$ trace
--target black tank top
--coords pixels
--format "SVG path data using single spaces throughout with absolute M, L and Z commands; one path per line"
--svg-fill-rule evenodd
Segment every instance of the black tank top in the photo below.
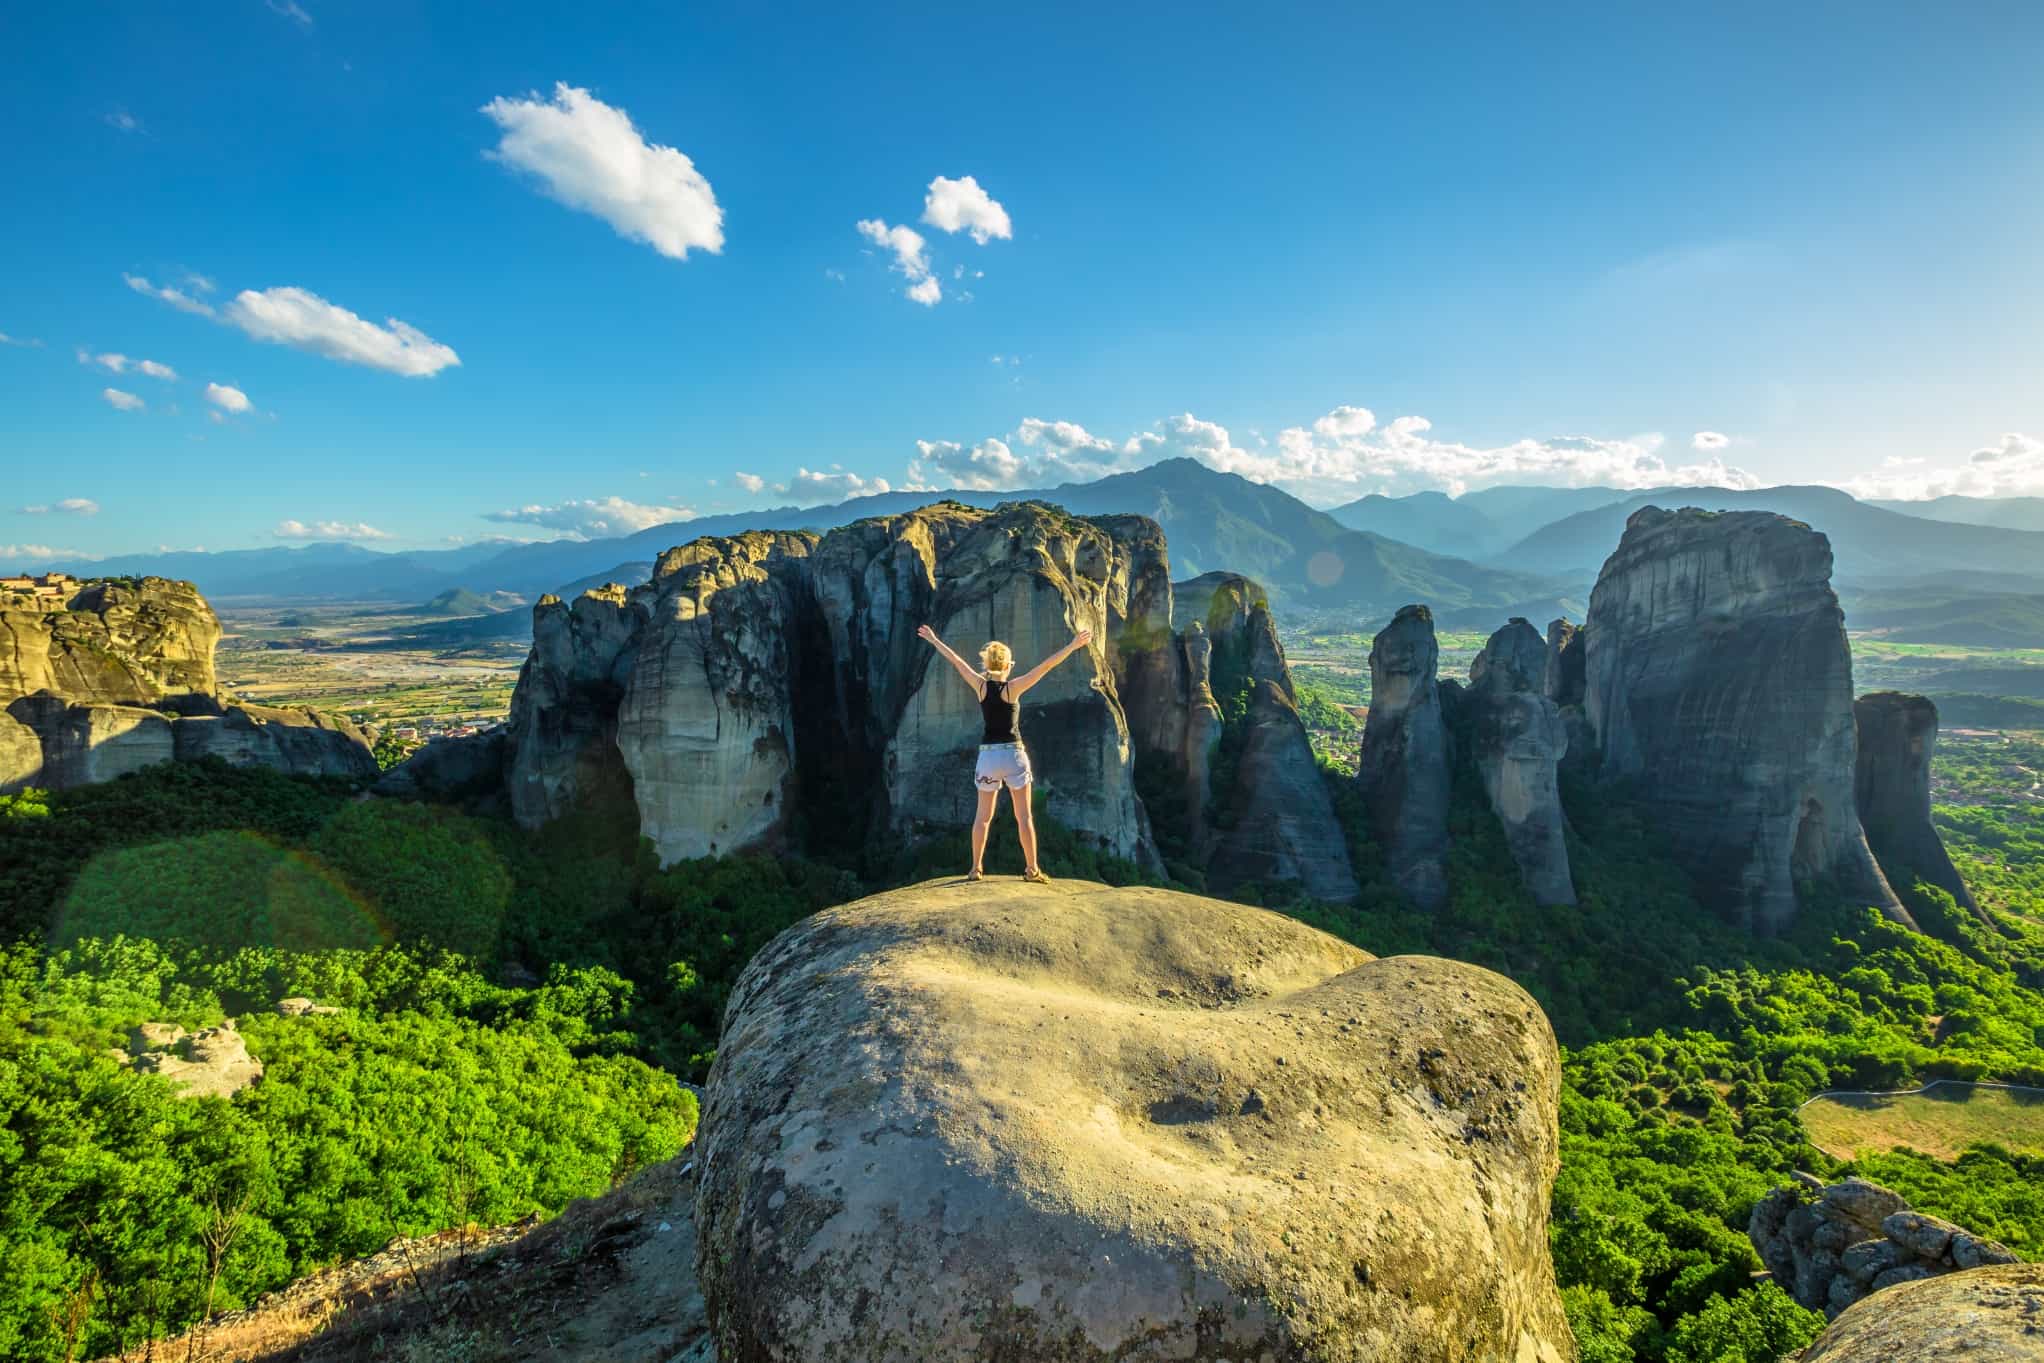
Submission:
M 988 679 L 980 701 L 983 719 L 983 744 L 1004 744 L 1019 742 L 1019 706 L 1006 695 L 1007 682 Z

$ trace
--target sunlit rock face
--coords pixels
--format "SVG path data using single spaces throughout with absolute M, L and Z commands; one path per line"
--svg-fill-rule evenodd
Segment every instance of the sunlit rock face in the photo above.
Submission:
M 1173 819 L 1185 819 L 1195 868 L 1232 874 L 1216 817 L 1223 805 L 1247 879 L 1296 881 L 1317 897 L 1355 896 L 1345 845 L 1293 704 L 1291 679 L 1259 588 L 1236 578 L 1214 621 L 1176 625 L 1165 537 L 1153 521 L 1129 516 L 1082 518 L 1033 502 L 986 510 L 942 502 L 910 513 L 860 522 L 823 535 L 765 534 L 697 541 L 664 554 L 650 583 L 587 594 L 571 607 L 549 598 L 535 610 L 535 642 L 514 698 L 508 769 L 513 812 L 530 826 L 558 816 L 607 782 L 627 791 L 663 862 L 779 844 L 804 847 L 954 831 L 972 819 L 981 718 L 976 693 L 915 634 L 926 622 L 968 659 L 989 639 L 1011 646 L 1018 676 L 1086 629 L 1093 642 L 1035 684 L 1023 700 L 1022 734 L 1047 814 L 1104 850 L 1154 869 L 1160 865 L 1151 819 L 1137 788 L 1140 769 L 1171 797 Z M 1225 791 L 1211 789 L 1224 727 L 1211 680 L 1223 672 L 1242 693 L 1243 759 Z M 1249 682 L 1267 683 L 1277 695 L 1249 705 Z
M 1920 879 L 1951 894 L 1960 907 L 1978 913 L 1978 905 L 1951 861 L 1930 816 L 1930 767 L 1939 729 L 1936 703 L 1923 696 L 1881 691 L 1860 697 L 1854 704 L 1857 739 L 1855 794 L 1858 813 L 1872 851 L 1891 885 L 1906 887 Z
M 1498 818 L 1526 886 L 1537 902 L 1552 905 L 1576 902 L 1565 839 L 1566 823 L 1557 786 L 1557 768 L 1568 749 L 1568 733 L 1557 704 L 1544 693 L 1549 660 L 1549 645 L 1528 621 L 1517 618 L 1491 636 L 1474 662 L 1466 702 L 1472 754 L 1491 808 Z
M 1808 526 L 1772 513 L 1647 509 L 1636 512 L 1595 585 L 1586 622 L 1585 709 L 1600 748 L 1603 778 L 1623 782 L 1653 818 L 1672 856 L 1690 872 L 1707 901 L 1729 918 L 1766 934 L 1783 930 L 1796 916 L 1795 883 L 1823 878 L 1905 923 L 1908 919 L 1866 845 L 1854 793 L 1856 745 L 1850 656 L 1840 608 L 1830 583 L 1832 558 L 1828 540 Z
M 57 789 L 103 781 L 166 761 L 215 757 L 237 766 L 258 765 L 294 773 L 369 778 L 377 773 L 367 736 L 346 719 L 303 710 L 240 704 L 219 689 L 212 657 L 222 629 L 211 607 L 190 583 L 146 577 L 74 582 L 59 596 L 0 590 L 0 793 L 32 786 Z
M 1447 824 L 1451 785 L 1451 749 L 1438 678 L 1438 646 L 1430 610 L 1422 605 L 1407 605 L 1375 637 L 1368 657 L 1373 685 L 1357 779 L 1390 875 L 1405 896 L 1421 908 L 1437 909 L 1447 904 L 1448 890 L 1445 865 L 1449 839 Z
M 1340 1363 L 1445 1359 L 1556 1363 L 1575 1356 L 1551 1266 L 1546 1222 L 1558 1160 L 1559 1053 L 1545 1017 L 1518 985 L 1479 967 L 1422 956 L 1376 959 L 1284 915 L 1171 891 L 1062 881 L 1048 888 L 1001 879 L 930 882 L 822 911 L 765 946 L 733 988 L 698 1134 L 697 1267 L 721 1359 L 891 1363 L 973 1358 L 1058 1363 L 1151 1359 Z

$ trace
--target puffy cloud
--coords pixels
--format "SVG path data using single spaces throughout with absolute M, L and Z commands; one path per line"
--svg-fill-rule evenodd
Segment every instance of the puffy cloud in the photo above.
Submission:
M 2019 432 L 2004 433 L 1994 444 L 1972 451 L 1963 463 L 1938 467 L 1923 458 L 1890 458 L 1876 471 L 1838 485 L 1858 497 L 1894 500 L 1921 500 L 1950 495 L 1990 498 L 2023 495 L 2044 495 L 2044 441 Z
M 175 381 L 178 377 L 176 372 L 171 366 L 152 360 L 145 359 L 138 362 L 136 368 L 144 375 L 167 381 Z
M 504 131 L 498 146 L 486 156 L 534 176 L 548 195 L 566 206 L 601 217 L 626 239 L 644 242 L 666 257 L 684 259 L 691 248 L 719 254 L 723 244 L 722 214 L 711 187 L 688 156 L 675 148 L 646 142 L 624 110 L 606 104 L 585 90 L 560 82 L 550 103 L 536 92 L 524 99 L 498 97 L 480 109 Z
M 1710 452 L 1726 448 L 1732 443 L 1730 437 L 1722 433 L 1711 431 L 1698 431 L 1693 434 L 1690 447 L 1701 452 Z
M 894 489 L 886 478 L 867 479 L 833 464 L 831 472 L 812 471 L 802 467 L 787 483 L 774 485 L 777 492 L 794 495 L 806 504 L 848 500 L 855 497 L 885 493 Z
M 125 355 L 111 352 L 95 354 L 85 347 L 80 347 L 76 352 L 77 359 L 80 364 L 96 366 L 113 373 L 123 373 L 131 362 Z
M 908 474 L 917 486 L 959 486 L 978 489 L 1040 487 L 1068 479 L 1089 479 L 1175 457 L 1192 458 L 1214 469 L 1281 486 L 1307 500 L 1329 505 L 1373 491 L 1399 494 L 1432 488 L 1458 493 L 1503 482 L 1639 488 L 1676 485 L 1758 486 L 1754 476 L 1714 458 L 1676 466 L 1661 456 L 1659 435 L 1614 440 L 1582 436 L 1524 440 L 1490 448 L 1440 440 L 1425 417 L 1402 416 L 1382 425 L 1368 408 L 1344 405 L 1305 425 L 1284 429 L 1273 447 L 1246 448 L 1236 443 L 1227 427 L 1185 411 L 1116 443 L 1069 422 L 1026 419 L 1013 437 L 1028 452 L 1014 463 L 998 457 L 1010 448 L 999 438 L 968 447 L 955 442 L 919 441 Z
M 947 233 L 968 232 L 976 243 L 983 245 L 995 238 L 1008 239 L 1012 237 L 1011 221 L 1004 207 L 988 195 L 971 175 L 955 180 L 939 175 L 928 186 L 921 221 Z
M 483 518 L 498 523 L 530 524 L 558 531 L 571 538 L 588 539 L 622 536 L 661 525 L 692 519 L 697 513 L 690 507 L 636 503 L 614 496 L 597 499 L 573 499 L 554 505 L 532 505 L 485 513 Z
M 118 131 L 125 133 L 134 133 L 142 130 L 142 125 L 139 119 L 123 107 L 117 106 L 104 116 L 104 122 Z
M 364 523 L 352 523 L 324 520 L 309 524 L 293 519 L 279 521 L 273 532 L 275 538 L 310 541 L 381 540 L 391 538 L 388 533 Z
M 429 376 L 461 362 L 454 350 L 395 317 L 381 327 L 300 287 L 276 287 L 261 291 L 244 290 L 226 307 L 225 318 L 254 339 L 293 346 L 335 360 L 372 367 L 407 377 Z
M 146 296 L 153 297 L 183 311 L 209 317 L 216 315 L 212 306 L 174 287 L 154 285 L 147 277 L 124 273 L 123 279 L 131 289 Z
M 901 225 L 890 226 L 882 219 L 867 219 L 856 222 L 857 231 L 877 246 L 890 252 L 894 257 L 893 269 L 905 275 L 911 282 L 904 294 L 924 306 L 932 306 L 942 298 L 941 285 L 932 272 L 923 236 L 911 228 Z
M 764 479 L 757 475 L 744 472 L 739 472 L 734 475 L 734 480 L 746 493 L 756 495 L 762 491 L 765 485 Z
M 241 414 L 252 410 L 252 404 L 246 394 L 236 387 L 209 382 L 205 390 L 206 400 L 230 414 Z
M 0 561 L 38 560 L 83 557 L 78 551 L 31 543 L 0 543 Z
M 145 401 L 137 395 L 113 388 L 108 386 L 102 390 L 101 397 L 109 405 L 119 411 L 137 411 L 146 407 Z
M 87 498 L 74 497 L 62 499 L 54 503 L 23 506 L 18 509 L 21 514 L 44 515 L 53 513 L 86 516 L 96 515 L 100 509 L 99 503 Z

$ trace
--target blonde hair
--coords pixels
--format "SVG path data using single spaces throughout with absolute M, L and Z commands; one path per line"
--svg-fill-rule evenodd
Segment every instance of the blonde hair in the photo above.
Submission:
M 994 640 L 986 645 L 979 651 L 983 669 L 989 676 L 1003 677 L 1012 669 L 1012 653 L 1007 644 Z

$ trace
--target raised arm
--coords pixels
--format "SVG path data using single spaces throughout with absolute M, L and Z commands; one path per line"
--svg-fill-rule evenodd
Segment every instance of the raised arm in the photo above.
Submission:
M 953 666 L 961 677 L 974 691 L 976 695 L 981 693 L 985 681 L 981 674 L 945 644 L 931 627 L 926 624 L 918 627 L 917 636 L 931 644 L 936 651 Z
M 1087 645 L 1092 637 L 1090 630 L 1081 630 L 1068 644 L 1011 683 L 1008 692 L 1012 697 L 1019 697 L 1075 652 Z

